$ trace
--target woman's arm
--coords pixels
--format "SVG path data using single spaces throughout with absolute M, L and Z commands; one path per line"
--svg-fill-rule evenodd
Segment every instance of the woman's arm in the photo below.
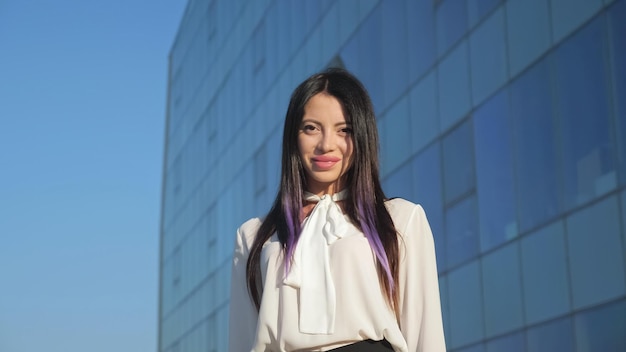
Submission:
M 407 342 L 409 351 L 428 352 L 446 352 L 443 328 L 433 236 L 424 211 L 420 205 L 414 205 L 404 230 L 399 229 L 402 239 L 399 244 L 400 254 L 399 286 L 400 294 L 399 301 L 401 330 Z
M 232 265 L 229 324 L 229 352 L 242 352 L 251 351 L 256 331 L 257 319 L 257 312 L 248 293 L 246 275 L 246 268 L 249 252 L 248 242 L 244 234 L 246 223 L 237 230 L 237 233 Z

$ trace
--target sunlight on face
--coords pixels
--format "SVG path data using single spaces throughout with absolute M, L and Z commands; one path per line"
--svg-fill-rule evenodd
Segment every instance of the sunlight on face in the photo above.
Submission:
M 323 93 L 319 93 L 310 99 L 305 106 L 303 119 L 298 134 L 298 146 L 302 163 L 305 169 L 308 191 L 320 195 L 327 193 L 332 194 L 341 190 L 344 186 L 342 178 L 350 166 L 353 150 L 353 146 L 351 125 L 346 121 L 341 103 L 333 96 Z

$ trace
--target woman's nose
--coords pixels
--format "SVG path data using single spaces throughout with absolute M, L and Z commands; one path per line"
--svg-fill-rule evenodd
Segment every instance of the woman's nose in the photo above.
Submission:
M 336 144 L 336 136 L 331 133 L 322 133 L 320 141 L 319 147 L 322 152 L 326 152 L 331 151 L 333 150 Z

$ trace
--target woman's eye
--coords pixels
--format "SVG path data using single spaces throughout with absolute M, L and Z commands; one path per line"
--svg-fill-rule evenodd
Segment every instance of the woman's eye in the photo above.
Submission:
M 306 133 L 312 133 L 316 131 L 318 129 L 315 126 L 311 125 L 306 125 L 302 127 L 302 130 Z
M 340 129 L 339 133 L 340 132 L 343 135 L 348 135 L 352 133 L 352 129 L 347 127 Z

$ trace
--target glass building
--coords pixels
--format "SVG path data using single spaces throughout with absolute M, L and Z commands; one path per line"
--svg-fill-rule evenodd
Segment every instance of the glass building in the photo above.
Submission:
M 160 242 L 159 352 L 226 351 L 231 258 L 236 228 L 249 217 L 265 215 L 278 189 L 281 129 L 291 90 L 310 74 L 330 66 L 346 67 L 362 80 L 373 97 L 381 135 L 382 175 L 386 194 L 423 204 L 435 236 L 446 338 L 449 351 L 467 352 L 526 351 L 626 351 L 626 0 L 341 0 L 337 1 L 239 0 L 190 0 L 170 54 Z

